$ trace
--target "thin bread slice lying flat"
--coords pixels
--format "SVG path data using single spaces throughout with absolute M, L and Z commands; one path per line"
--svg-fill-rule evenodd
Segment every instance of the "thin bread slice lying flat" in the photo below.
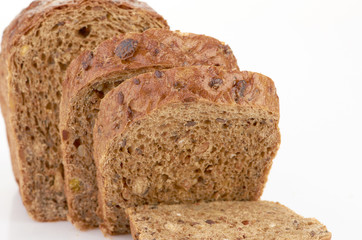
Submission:
M 291 210 L 284 206 L 278 203 L 263 201 L 229 201 L 223 202 L 219 202 L 173 205 L 156 205 L 142 206 L 127 209 L 126 212 L 130 221 L 133 239 L 138 240 L 174 240 L 178 239 L 187 240 L 210 240 L 214 239 L 227 240 L 306 240 L 331 240 L 331 233 L 327 231 L 326 227 L 315 219 L 301 217 Z
M 0 79 L 0 104 L 5 118 L 14 174 L 18 182 L 22 200 L 30 216 L 39 221 L 48 221 L 65 220 L 67 213 L 67 203 L 64 191 L 62 156 L 60 147 L 59 122 L 59 105 L 62 94 L 61 84 L 70 61 L 83 50 L 92 49 L 106 39 L 125 32 L 142 32 L 149 28 L 168 28 L 167 22 L 146 4 L 133 0 L 63 0 L 59 1 L 47 0 L 33 2 L 16 17 L 4 32 L 1 49 L 0 64 L 5 70 Z
M 93 146 L 92 129 L 99 110 L 100 101 L 109 91 L 130 77 L 146 72 L 179 66 L 200 65 L 212 65 L 223 66 L 228 69 L 238 69 L 236 60 L 229 47 L 214 38 L 193 34 L 187 34 L 165 30 L 150 29 L 143 33 L 128 33 L 103 42 L 94 52 L 86 51 L 73 61 L 68 70 L 68 76 L 63 85 L 63 96 L 60 109 L 60 129 L 62 137 L 62 144 L 64 171 L 66 184 L 65 186 L 69 208 L 69 219 L 78 226 L 96 226 L 99 221 L 96 212 L 98 206 L 97 201 L 97 194 L 96 169 L 93 158 Z
M 219 67 L 199 66 L 195 67 L 176 68 L 139 75 L 126 81 L 108 93 L 102 101 L 94 129 L 94 154 L 98 171 L 99 203 L 102 220 L 101 228 L 104 232 L 112 234 L 128 231 L 128 221 L 124 213 L 125 208 L 144 204 L 196 202 L 200 200 L 256 200 L 261 196 L 274 157 L 279 147 L 280 135 L 278 126 L 279 118 L 279 104 L 274 83 L 269 77 L 256 73 L 225 70 Z

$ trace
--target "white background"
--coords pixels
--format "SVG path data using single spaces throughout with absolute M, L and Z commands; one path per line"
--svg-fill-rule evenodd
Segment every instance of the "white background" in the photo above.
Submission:
M 316 218 L 326 225 L 333 235 L 333 239 L 348 240 L 362 239 L 360 232 L 362 225 L 362 198 L 361 183 L 362 159 L 361 155 L 362 141 L 362 1 L 354 0 L 305 0 L 301 1 L 287 0 L 283 1 L 257 0 L 225 0 L 221 1 L 203 0 L 148 0 L 149 4 L 168 20 L 169 24 L 173 30 L 206 34 L 217 38 L 231 45 L 241 69 L 260 72 L 270 77 L 275 81 L 280 99 L 281 113 L 280 127 L 282 134 L 282 144 L 273 166 L 263 199 L 281 202 L 303 216 Z M 0 116 L 0 239 L 104 239 L 99 230 L 79 232 L 68 222 L 52 223 L 36 223 L 28 217 L 21 202 L 12 173 L 3 120 Z M 20 11 L 29 4 L 30 0 L 16 0 L 0 2 L 0 28 L 1 32 Z M 128 235 L 111 239 L 131 239 Z

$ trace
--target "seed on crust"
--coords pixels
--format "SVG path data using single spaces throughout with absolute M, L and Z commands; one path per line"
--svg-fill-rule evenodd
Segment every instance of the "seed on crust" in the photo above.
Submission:
M 117 100 L 119 104 L 123 104 L 124 102 L 124 96 L 122 92 L 119 92 L 117 98 Z
M 93 52 L 90 52 L 86 55 L 88 56 L 85 56 L 82 62 L 82 67 L 84 70 L 88 70 L 90 68 L 93 58 L 94 54 L 93 56 Z
M 216 90 L 223 84 L 223 80 L 218 78 L 212 78 L 212 80 L 208 83 L 210 84 L 208 84 L 210 88 L 212 88 Z
M 139 42 L 133 39 L 125 39 L 118 45 L 115 51 L 115 54 L 120 58 L 123 60 L 125 60 L 131 58 L 135 53 L 137 49 L 138 43 Z

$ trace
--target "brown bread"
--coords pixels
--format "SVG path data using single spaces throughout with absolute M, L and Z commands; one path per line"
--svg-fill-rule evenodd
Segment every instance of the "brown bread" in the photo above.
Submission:
M 79 227 L 96 226 L 99 221 L 96 212 L 98 206 L 97 199 L 98 191 L 96 177 L 96 169 L 93 158 L 93 145 L 92 132 L 101 99 L 112 89 L 126 79 L 141 73 L 179 66 L 196 65 L 216 65 L 231 69 L 237 69 L 236 60 L 229 47 L 217 40 L 203 35 L 188 34 L 159 29 L 151 29 L 141 33 L 130 33 L 105 41 L 93 52 L 88 51 L 81 54 L 69 67 L 67 80 L 63 82 L 63 96 L 60 111 L 60 130 L 63 137 L 62 146 L 67 198 L 69 209 L 69 217 L 72 222 Z M 134 83 L 137 84 L 137 78 Z
M 30 216 L 39 221 L 45 221 L 66 220 L 67 205 L 63 187 L 63 170 L 58 123 L 59 119 L 59 105 L 62 94 L 61 86 L 67 67 L 71 60 L 83 50 L 92 49 L 102 41 L 118 34 L 131 31 L 141 32 L 149 28 L 168 28 L 166 21 L 145 4 L 134 0 L 45 0 L 32 2 L 29 7 L 22 11 L 4 32 L 2 44 L 1 63 L 6 70 L 0 81 L 1 92 L 0 97 L 1 106 L 5 119 L 12 159 L 13 169 L 18 182 L 23 202 Z
M 257 200 L 261 195 L 274 157 L 280 145 L 279 120 L 279 103 L 273 81 L 269 78 L 258 73 L 224 70 L 220 67 L 198 66 L 155 71 L 137 76 L 126 81 L 108 93 L 101 102 L 94 130 L 94 155 L 97 166 L 98 175 L 100 214 L 104 222 L 100 225 L 104 233 L 116 234 L 128 232 L 128 221 L 125 215 L 125 208 L 144 204 L 196 202 L 202 200 Z
M 291 210 L 284 206 L 278 203 L 263 201 L 239 202 L 231 201 L 229 202 L 220 202 L 204 203 L 181 205 L 164 205 L 142 206 L 127 209 L 126 211 L 130 221 L 133 239 L 138 240 L 174 240 L 178 239 L 187 240 L 213 240 L 211 239 L 237 240 L 330 240 L 332 234 L 319 222 L 315 219 L 301 217 Z

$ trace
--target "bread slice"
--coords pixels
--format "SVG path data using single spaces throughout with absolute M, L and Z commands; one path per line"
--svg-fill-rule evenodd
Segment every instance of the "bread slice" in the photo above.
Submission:
M 97 225 L 99 221 L 96 212 L 98 206 L 97 199 L 98 191 L 96 177 L 96 169 L 93 158 L 93 142 L 92 133 L 94 122 L 98 112 L 101 99 L 115 86 L 119 85 L 123 80 L 142 73 L 170 67 L 188 65 L 219 65 L 230 69 L 237 68 L 236 60 L 229 47 L 214 39 L 206 36 L 174 32 L 167 30 L 151 29 L 141 33 L 129 33 L 104 42 L 93 52 L 85 52 L 74 61 L 69 68 L 67 80 L 63 84 L 63 99 L 61 104 L 60 127 L 63 137 L 62 141 L 63 159 L 70 220 L 81 229 Z
M 127 209 L 126 211 L 130 221 L 133 239 L 138 240 L 148 240 L 155 239 L 159 240 L 180 239 L 184 240 L 191 239 L 203 239 L 207 240 L 216 239 L 241 240 L 245 239 L 252 240 L 331 240 L 331 233 L 327 231 L 326 227 L 315 219 L 301 217 L 291 210 L 281 204 L 267 201 L 227 201 L 225 202 L 220 202 L 174 205 L 164 205 L 142 206 Z
M 195 67 L 176 68 L 148 73 L 129 79 L 107 94 L 102 101 L 94 129 L 94 156 L 97 163 L 100 213 L 103 220 L 101 227 L 104 233 L 115 234 L 128 232 L 128 222 L 124 212 L 125 208 L 144 204 L 196 202 L 202 200 L 256 200 L 261 196 L 272 162 L 280 144 L 280 135 L 278 127 L 279 117 L 279 105 L 273 81 L 269 78 L 260 74 L 251 72 L 227 71 L 219 67 L 196 66 Z
M 144 3 L 132 0 L 72 0 L 54 1 L 47 0 L 32 2 L 29 7 L 22 11 L 5 31 L 3 36 L 1 57 L 6 65 L 6 77 L 1 79 L 1 107 L 5 117 L 15 175 L 19 182 L 19 187 L 23 202 L 31 217 L 40 221 L 66 220 L 67 205 L 63 187 L 63 170 L 58 123 L 59 119 L 59 105 L 62 94 L 61 84 L 68 65 L 73 58 L 83 50 L 92 49 L 102 41 L 118 34 L 130 31 L 141 32 L 149 28 L 168 28 L 166 21 Z

